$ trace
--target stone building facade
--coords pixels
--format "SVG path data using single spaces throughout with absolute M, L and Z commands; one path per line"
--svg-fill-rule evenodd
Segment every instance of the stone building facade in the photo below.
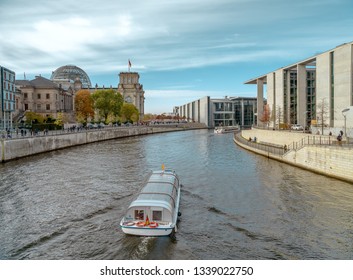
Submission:
M 120 80 L 118 86 L 117 91 L 122 94 L 124 101 L 124 102 L 134 104 L 139 111 L 140 115 L 139 119 L 141 120 L 143 118 L 144 114 L 144 98 L 145 100 L 144 94 L 143 85 L 139 83 L 139 79 L 140 77 L 138 73 L 136 72 L 122 72 L 118 75 Z
M 144 114 L 144 92 L 143 87 L 139 82 L 139 74 L 136 72 L 124 72 L 120 73 L 120 81 L 117 87 L 98 87 L 98 85 L 92 87 L 90 79 L 86 72 L 77 66 L 71 65 L 67 65 L 58 68 L 52 72 L 51 78 L 47 79 L 41 76 L 37 76 L 32 80 L 16 80 L 17 97 L 16 102 L 18 109 L 18 117 L 14 120 L 16 121 L 23 117 L 26 111 L 31 111 L 40 114 L 45 117 L 51 116 L 56 119 L 59 112 L 63 113 L 67 122 L 76 122 L 74 110 L 75 93 L 82 89 L 86 89 L 93 93 L 97 90 L 106 89 L 112 89 L 117 91 L 122 94 L 125 102 L 134 104 L 139 111 L 141 120 Z
M 65 89 L 61 86 L 57 84 L 50 80 L 40 76 L 36 76 L 34 80 L 16 80 L 16 87 L 20 90 L 21 94 L 21 99 L 22 105 L 21 112 L 31 111 L 39 114 L 45 117 L 50 117 L 57 118 L 59 113 L 63 113 L 66 120 L 70 121 L 74 121 L 73 100 L 74 95 L 74 91 L 70 88 Z

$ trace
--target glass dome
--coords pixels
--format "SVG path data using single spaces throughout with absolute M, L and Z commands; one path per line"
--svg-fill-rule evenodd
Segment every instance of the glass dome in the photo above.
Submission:
M 68 80 L 68 79 L 73 81 L 77 80 L 75 79 L 79 77 L 82 83 L 82 88 L 91 88 L 91 82 L 86 72 L 84 71 L 80 68 L 76 66 L 72 65 L 68 65 L 60 67 L 53 72 L 52 71 L 51 80 Z

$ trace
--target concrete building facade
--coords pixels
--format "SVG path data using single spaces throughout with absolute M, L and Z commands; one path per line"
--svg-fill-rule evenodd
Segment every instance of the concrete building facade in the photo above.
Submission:
M 229 97 L 213 99 L 207 96 L 195 101 L 179 106 L 174 107 L 174 113 L 180 117 L 184 117 L 189 121 L 203 123 L 208 127 L 227 126 L 232 126 L 239 125 L 242 127 L 251 127 L 255 122 L 255 110 L 257 102 L 256 98 L 252 97 Z
M 310 127 L 322 128 L 322 132 L 327 133 L 327 130 L 339 130 L 353 128 L 353 42 L 340 45 L 335 48 L 273 71 L 261 76 L 246 81 L 245 84 L 257 84 L 257 124 L 262 125 L 261 118 L 263 111 L 264 87 L 267 86 L 267 103 L 271 111 L 270 126 L 278 129 L 282 123 L 288 126 L 292 124 L 299 124 L 305 127 Z
M 8 69 L 4 67 L 0 66 L 0 130 L 4 130 L 11 129 L 13 125 L 12 121 L 13 113 L 15 110 L 15 95 L 16 91 L 15 84 L 15 72 Z

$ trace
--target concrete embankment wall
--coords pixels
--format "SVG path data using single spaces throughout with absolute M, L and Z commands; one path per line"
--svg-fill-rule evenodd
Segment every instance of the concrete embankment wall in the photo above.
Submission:
M 288 153 L 284 155 L 283 159 L 289 163 L 294 164 L 302 168 L 308 169 L 312 171 L 333 177 L 345 180 L 353 183 L 353 147 L 340 146 L 317 146 L 311 145 L 309 146 L 305 146 L 300 149 L 296 151 L 292 150 Z
M 261 142 L 272 143 L 278 145 L 287 145 L 287 146 L 293 142 L 297 142 L 307 135 L 302 132 L 286 131 L 278 131 L 259 129 L 253 129 L 249 130 L 243 130 L 242 132 L 242 136 L 247 139 L 256 137 L 257 141 L 257 142 Z
M 132 136 L 169 132 L 198 128 L 203 128 L 201 127 L 142 127 L 117 128 L 115 129 L 93 130 L 85 131 L 76 133 L 72 133 L 56 135 L 41 136 L 7 140 L 0 140 L 0 151 L 1 161 L 4 162 L 15 159 L 32 155 L 51 151 L 84 144 L 107 140 Z
M 353 183 L 353 145 L 346 146 L 332 145 L 306 145 L 296 150 L 291 150 L 282 156 L 280 155 L 276 155 L 254 148 L 242 143 L 233 140 L 240 146 L 251 151 L 273 159 L 321 174 L 343 180 Z M 255 136 L 261 141 L 281 145 L 288 145 L 294 141 L 299 141 L 305 136 L 298 133 L 277 131 L 246 130 L 242 131 L 242 136 L 247 139 Z

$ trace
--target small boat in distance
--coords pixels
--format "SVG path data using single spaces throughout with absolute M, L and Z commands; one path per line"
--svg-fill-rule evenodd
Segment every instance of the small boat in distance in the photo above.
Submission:
M 222 127 L 217 127 L 214 129 L 214 133 L 217 134 L 221 134 L 225 132 L 225 129 Z
M 214 131 L 215 134 L 219 134 L 228 133 L 236 131 L 240 130 L 239 129 L 239 125 L 234 125 L 236 126 L 220 126 L 215 128 Z
M 179 213 L 180 197 L 180 193 L 181 185 L 175 171 L 171 170 L 164 170 L 164 166 L 162 166 L 162 171 L 153 171 L 147 182 L 135 200 L 130 205 L 125 215 L 120 222 L 120 226 L 123 232 L 130 235 L 151 236 L 167 236 L 177 231 L 177 225 L 178 216 L 182 215 Z

